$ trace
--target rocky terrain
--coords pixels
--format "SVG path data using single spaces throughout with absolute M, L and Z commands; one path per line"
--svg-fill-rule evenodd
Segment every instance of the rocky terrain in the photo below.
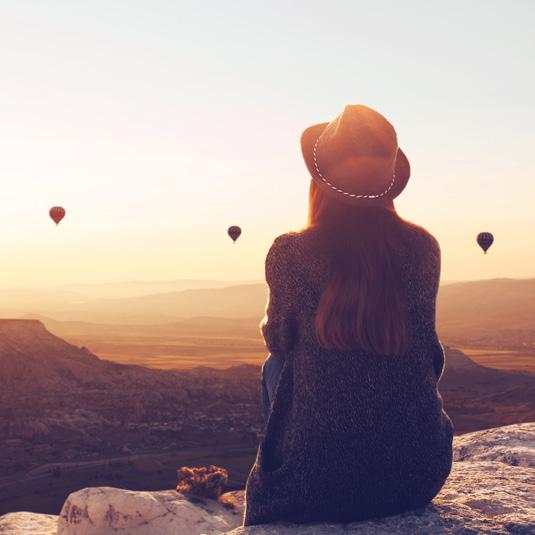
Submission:
M 78 348 L 53 335 L 37 320 L 0 320 L 0 451 L 0 513 L 23 508 L 45 512 L 57 512 L 69 491 L 82 485 L 76 479 L 97 484 L 122 484 L 134 488 L 146 486 L 148 476 L 154 489 L 171 485 L 177 463 L 187 464 L 176 452 L 187 452 L 188 457 L 210 447 L 210 455 L 232 456 L 239 452 L 245 452 L 238 470 L 231 470 L 231 479 L 235 486 L 240 486 L 252 461 L 261 430 L 259 367 L 241 366 L 224 370 L 198 368 L 178 373 L 119 364 L 101 360 L 84 348 Z
M 476 430 L 516 423 L 535 421 L 535 374 L 526 372 L 499 370 L 482 366 L 477 364 L 460 351 L 453 348 L 446 348 L 446 368 L 439 385 L 439 389 L 444 399 L 446 410 L 454 423 L 456 435 Z
M 200 367 L 189 370 L 159 370 L 101 360 L 85 348 L 79 348 L 50 333 L 39 320 L 0 320 L 0 451 L 0 514 L 11 511 L 26 510 L 47 513 L 58 513 L 68 493 L 87 485 L 156 490 L 173 486 L 177 465 L 217 463 L 228 468 L 232 490 L 243 488 L 263 428 L 260 406 L 260 366 L 244 365 L 220 370 Z M 459 351 L 447 347 L 446 369 L 440 384 L 446 410 L 454 422 L 456 434 L 502 425 L 535 420 L 535 378 L 533 374 L 490 369 L 476 364 Z
M 241 528 L 243 509 L 243 492 L 239 491 L 223 494 L 226 505 L 215 500 L 200 498 L 187 499 L 174 491 L 148 492 L 136 492 L 111 488 L 87 488 L 72 494 L 65 503 L 59 516 L 24 513 L 11 513 L 0 517 L 0 534 L 5 535 L 217 535 L 407 535 L 464 535 L 468 534 L 527 535 L 535 532 L 535 423 L 524 423 L 465 434 L 454 438 L 454 461 L 452 471 L 444 487 L 432 503 L 423 508 L 400 515 L 343 525 L 322 523 L 303 525 L 279 523 Z

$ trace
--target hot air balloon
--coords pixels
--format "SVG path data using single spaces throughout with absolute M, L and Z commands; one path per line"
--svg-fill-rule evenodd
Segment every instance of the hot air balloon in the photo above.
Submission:
M 54 222 L 58 225 L 60 221 L 64 218 L 66 212 L 64 208 L 59 206 L 55 206 L 50 209 L 49 214 L 49 215 Z
M 238 226 L 230 226 L 228 229 L 228 234 L 234 242 L 234 244 L 241 234 L 241 228 Z
M 494 240 L 494 239 L 493 235 L 489 232 L 482 232 L 478 234 L 477 238 L 477 242 L 484 252 L 486 254 L 487 251 L 492 244 Z

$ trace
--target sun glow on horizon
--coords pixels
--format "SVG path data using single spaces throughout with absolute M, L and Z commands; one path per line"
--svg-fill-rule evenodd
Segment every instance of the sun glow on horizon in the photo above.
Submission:
M 208 3 L 156 1 L 150 8 L 144 2 L 94 2 L 84 5 L 52 1 L 36 3 L 23 0 L 0 6 L 0 84 L 2 208 L 0 212 L 3 284 L 14 284 L 192 279 L 262 280 L 265 255 L 274 236 L 303 226 L 306 220 L 309 177 L 300 155 L 299 136 L 306 126 L 334 118 L 347 103 L 364 103 L 383 113 L 396 127 L 400 143 L 412 163 L 412 179 L 396 203 L 400 215 L 429 229 L 442 245 L 443 281 L 534 276 L 535 253 L 530 246 L 535 237 L 533 142 L 535 117 L 534 40 L 529 24 L 535 13 L 534 4 L 492 5 L 482 1 L 434 6 L 418 1 L 405 5 L 384 1 L 365 7 L 346 1 L 329 6 L 316 2 L 301 4 Z M 483 230 L 493 232 L 497 241 L 485 256 L 474 239 Z M 58 227 L 47 217 L 50 206 L 64 205 L 68 213 Z M 227 235 L 226 229 L 236 223 L 244 230 L 235 246 Z

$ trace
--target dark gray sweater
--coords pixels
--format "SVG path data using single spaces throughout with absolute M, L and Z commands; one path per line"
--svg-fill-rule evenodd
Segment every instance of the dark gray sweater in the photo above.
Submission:
M 246 484 L 244 526 L 283 520 L 297 522 L 327 521 L 346 522 L 396 514 L 425 505 L 439 492 L 451 470 L 453 424 L 444 410 L 437 384 L 444 370 L 444 353 L 435 330 L 435 303 L 440 275 L 440 248 L 434 237 L 420 227 L 409 225 L 397 252 L 408 294 L 410 350 L 394 357 L 371 354 L 364 351 L 340 352 L 326 351 L 317 342 L 314 329 L 315 312 L 328 276 L 328 262 L 318 251 L 317 231 L 312 229 L 284 234 L 275 240 L 266 258 L 266 280 L 271 292 L 262 329 L 269 352 L 285 359 L 269 420 Z

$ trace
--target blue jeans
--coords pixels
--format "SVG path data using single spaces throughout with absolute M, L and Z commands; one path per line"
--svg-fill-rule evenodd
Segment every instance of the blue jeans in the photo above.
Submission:
M 267 422 L 273 401 L 275 392 L 277 387 L 284 362 L 284 360 L 271 354 L 269 354 L 262 367 L 261 373 L 262 391 L 262 405 L 264 420 L 267 424 Z

